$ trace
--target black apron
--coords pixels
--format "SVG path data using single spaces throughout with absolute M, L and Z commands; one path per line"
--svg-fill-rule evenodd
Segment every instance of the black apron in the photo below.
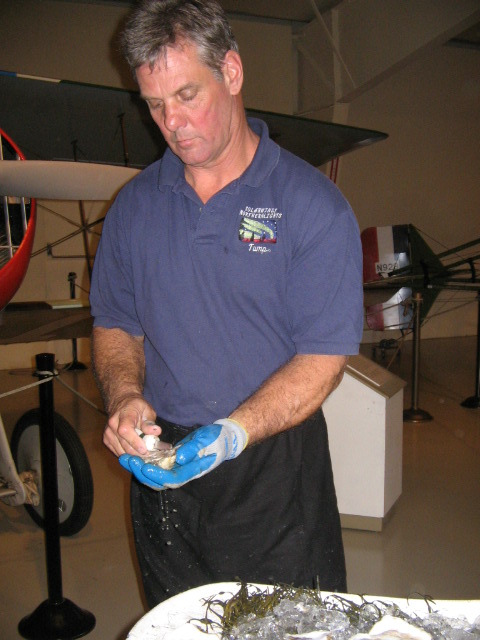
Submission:
M 204 584 L 219 582 L 243 581 L 269 584 L 280 583 L 332 591 L 346 592 L 346 573 L 341 531 L 328 444 L 327 428 L 321 411 L 304 423 L 245 450 L 238 458 L 225 462 L 208 474 L 175 490 L 154 491 L 133 479 L 131 490 L 131 507 L 136 549 L 147 601 L 150 608 L 174 595 Z M 175 444 L 191 430 L 158 420 L 162 428 L 162 439 Z

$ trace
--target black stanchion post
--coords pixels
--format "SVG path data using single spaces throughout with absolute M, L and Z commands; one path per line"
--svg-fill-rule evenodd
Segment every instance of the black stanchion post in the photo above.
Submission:
M 480 293 L 477 294 L 478 306 L 477 329 L 477 341 L 476 364 L 476 372 L 475 395 L 468 398 L 461 403 L 461 406 L 468 408 L 480 408 Z
M 76 338 L 72 338 L 72 362 L 65 367 L 66 369 L 71 371 L 76 370 L 86 370 L 87 366 L 81 362 L 78 361 L 77 352 L 77 342 Z M 75 299 L 75 284 L 77 276 L 76 272 L 69 272 L 68 276 L 68 280 L 70 285 L 70 299 Z
M 60 548 L 56 447 L 56 439 L 54 422 L 53 375 L 55 363 L 53 354 L 44 353 L 36 355 L 37 374 L 40 379 L 51 379 L 39 386 L 40 412 L 40 447 L 41 453 L 42 487 L 48 591 L 48 599 L 39 605 L 34 612 L 20 621 L 18 629 L 21 636 L 30 640 L 69 640 L 82 637 L 90 632 L 95 627 L 95 617 L 91 613 L 80 608 L 69 600 L 63 597 L 62 588 L 61 555 Z
M 423 301 L 421 294 L 417 292 L 413 295 L 414 313 L 413 346 L 412 361 L 412 404 L 411 408 L 403 412 L 403 417 L 404 421 L 413 423 L 430 421 L 433 419 L 431 415 L 418 407 L 418 396 L 420 352 L 420 335 L 421 319 L 420 308 Z

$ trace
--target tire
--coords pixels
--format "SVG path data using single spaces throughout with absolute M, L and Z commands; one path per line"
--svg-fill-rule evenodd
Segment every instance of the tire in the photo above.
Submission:
M 59 535 L 70 536 L 79 532 L 86 524 L 91 514 L 93 506 L 93 480 L 89 462 L 82 444 L 77 434 L 71 426 L 61 415 L 54 413 L 54 424 L 56 441 L 57 475 L 59 506 Z M 36 524 L 44 528 L 41 474 L 40 427 L 40 409 L 33 409 L 24 414 L 15 425 L 11 440 L 11 452 L 19 474 L 24 471 L 34 470 L 40 478 L 39 487 L 41 500 L 39 506 L 24 505 L 27 511 Z

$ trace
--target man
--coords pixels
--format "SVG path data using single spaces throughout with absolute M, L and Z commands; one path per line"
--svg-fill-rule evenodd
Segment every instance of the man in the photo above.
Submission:
M 163 158 L 146 169 L 122 190 L 107 216 L 93 274 L 91 302 L 95 322 L 93 348 L 95 372 L 109 416 L 103 441 L 133 475 L 131 503 L 137 553 L 149 605 L 198 585 L 219 581 L 279 582 L 346 591 L 345 563 L 322 404 L 341 379 L 349 354 L 357 353 L 362 327 L 361 249 L 357 224 L 348 205 L 335 186 L 318 171 L 270 141 L 265 123 L 246 119 L 241 94 L 243 75 L 242 60 L 224 13 L 215 0 L 146 0 L 133 12 L 123 37 L 124 51 L 145 100 L 169 147 Z M 175 466 L 169 472 L 143 461 L 147 449 L 135 429 L 179 445 Z

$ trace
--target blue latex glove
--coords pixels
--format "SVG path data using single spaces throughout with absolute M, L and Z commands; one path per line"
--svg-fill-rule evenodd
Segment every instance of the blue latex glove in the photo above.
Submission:
M 210 425 L 200 427 L 180 441 L 177 447 L 176 462 L 171 470 L 166 470 L 146 462 L 140 457 L 127 454 L 120 456 L 119 461 L 123 468 L 129 471 L 142 483 L 156 490 L 179 487 L 194 479 L 198 478 L 208 473 L 225 461 L 237 457 L 245 448 L 248 442 L 248 434 L 239 423 L 229 419 L 222 419 Z

